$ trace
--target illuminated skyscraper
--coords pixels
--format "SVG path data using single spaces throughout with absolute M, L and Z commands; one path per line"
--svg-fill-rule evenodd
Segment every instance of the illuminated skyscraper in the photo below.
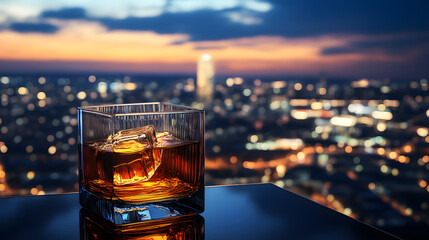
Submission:
M 203 54 L 200 58 L 198 62 L 197 71 L 197 93 L 198 101 L 202 103 L 206 106 L 211 104 L 213 98 L 214 90 L 214 77 L 215 73 L 213 61 L 211 55 L 207 54 Z

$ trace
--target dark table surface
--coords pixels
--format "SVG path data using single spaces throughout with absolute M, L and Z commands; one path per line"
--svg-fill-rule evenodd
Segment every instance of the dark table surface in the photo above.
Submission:
M 216 239 L 396 239 L 395 237 L 302 197 L 271 184 L 255 184 L 251 185 L 241 185 L 210 187 L 206 188 L 205 211 L 202 215 L 204 219 L 204 234 L 206 240 Z M 0 199 L 0 239 L 46 239 L 75 240 L 80 238 L 79 212 L 81 208 L 78 199 L 78 193 L 57 195 L 7 198 Z

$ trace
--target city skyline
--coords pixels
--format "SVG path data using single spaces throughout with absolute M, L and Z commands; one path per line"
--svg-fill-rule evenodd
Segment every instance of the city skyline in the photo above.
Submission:
M 426 66 L 429 53 L 429 24 L 425 19 L 425 10 L 429 9 L 429 4 L 425 2 L 406 3 L 386 1 L 366 1 L 350 4 L 333 1 L 326 3 L 311 1 L 307 3 L 285 3 L 278 1 L 169 1 L 152 1 L 148 3 L 129 1 L 107 4 L 103 1 L 76 1 L 72 4 L 62 1 L 53 4 L 46 1 L 0 1 L 0 72 L 107 72 L 191 74 L 195 72 L 195 63 L 201 54 L 208 52 L 216 59 L 216 73 L 226 75 L 283 75 L 314 76 L 324 72 L 333 77 L 412 78 L 428 77 L 429 71 Z

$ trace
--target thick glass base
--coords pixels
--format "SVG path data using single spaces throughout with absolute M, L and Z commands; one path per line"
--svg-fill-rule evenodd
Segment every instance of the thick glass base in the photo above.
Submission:
M 120 200 L 110 200 L 100 197 L 85 189 L 81 188 L 79 197 L 81 206 L 95 214 L 102 217 L 115 224 L 124 224 L 154 220 L 162 219 L 193 214 L 201 214 L 204 210 L 204 189 L 203 187 L 191 196 L 164 201 L 140 203 L 127 203 Z
M 80 239 L 83 240 L 118 239 L 125 240 L 160 239 L 191 240 L 204 240 L 204 218 L 199 215 L 184 216 L 152 221 L 120 225 L 116 225 L 90 213 L 86 209 L 81 209 L 80 214 Z

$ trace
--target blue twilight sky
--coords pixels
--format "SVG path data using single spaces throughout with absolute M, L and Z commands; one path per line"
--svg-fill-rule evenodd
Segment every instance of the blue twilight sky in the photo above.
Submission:
M 60 1 L 0 0 L 0 71 L 49 71 L 54 62 L 56 70 L 79 71 L 111 71 L 187 73 L 194 72 L 196 59 L 204 52 L 211 53 L 216 61 L 217 72 L 227 74 L 258 74 L 262 75 L 279 74 L 310 75 L 325 72 L 336 76 L 401 77 L 426 77 L 429 73 L 429 1 L 370 0 L 354 1 L 341 1 L 337 0 L 269 1 L 198 1 L 194 0 L 168 1 Z

